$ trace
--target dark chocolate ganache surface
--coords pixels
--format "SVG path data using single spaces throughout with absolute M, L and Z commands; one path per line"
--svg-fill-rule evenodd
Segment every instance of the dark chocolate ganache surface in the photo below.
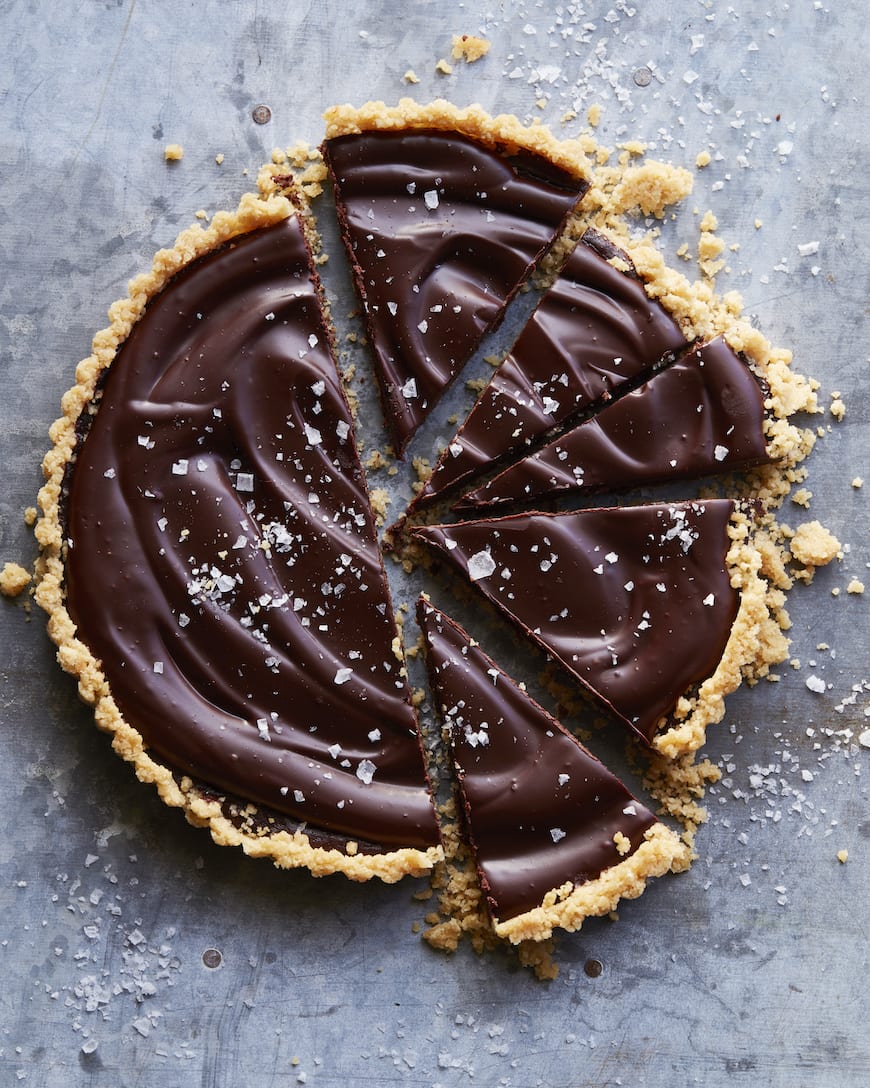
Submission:
M 204 782 L 324 829 L 377 844 L 427 847 L 439 842 L 417 730 L 402 667 L 393 650 L 396 631 L 350 414 L 337 372 L 302 229 L 293 218 L 247 235 L 185 268 L 150 302 L 107 373 L 96 414 L 73 462 L 66 511 L 66 593 L 79 637 L 100 661 L 118 708 L 156 757 Z
M 423 600 L 417 613 L 424 636 L 432 691 L 446 727 L 463 797 L 467 825 L 483 888 L 494 916 L 502 922 L 539 906 L 549 891 L 562 887 L 567 880 L 579 885 L 595 878 L 630 855 L 642 843 L 645 831 L 657 822 L 652 814 L 593 756 L 489 658 L 455 622 Z M 613 840 L 618 831 L 631 842 L 621 855 Z
M 620 386 L 637 379 L 666 356 L 688 346 L 678 324 L 659 303 L 648 296 L 641 281 L 630 272 L 621 271 L 608 262 L 619 255 L 630 269 L 630 259 L 595 231 L 588 231 L 573 250 L 555 283 L 547 291 L 516 342 L 441 457 L 416 502 L 421 505 L 511 455 L 518 458 L 555 427 L 607 400 Z
M 529 637 L 550 654 L 648 743 L 681 697 L 714 672 L 721 659 L 739 604 L 739 593 L 731 586 L 725 560 L 730 543 L 727 530 L 734 504 L 729 499 L 596 509 L 564 514 L 530 514 L 414 529 L 414 534 L 438 548 L 497 607 Z
M 488 330 L 495 328 L 505 309 L 589 185 L 543 158 L 530 154 L 506 156 L 459 133 L 430 130 L 405 130 L 340 136 L 326 141 L 322 148 L 334 185 L 337 211 L 374 354 L 385 409 L 398 451 L 402 450 Z
M 769 461 L 764 432 L 765 415 L 763 390 L 749 368 L 720 336 L 707 343 L 696 345 L 671 365 L 594 416 L 461 499 L 457 507 L 480 507 L 534 500 L 557 494 L 585 494 L 733 471 Z

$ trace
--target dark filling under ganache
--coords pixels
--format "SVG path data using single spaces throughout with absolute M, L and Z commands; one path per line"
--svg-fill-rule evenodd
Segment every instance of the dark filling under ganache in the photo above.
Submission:
M 100 662 L 118 708 L 158 759 L 211 785 L 327 831 L 387 846 L 429 847 L 439 841 L 416 724 L 401 664 L 392 651 L 396 631 L 361 466 L 301 226 L 292 219 L 247 235 L 184 269 L 151 301 L 109 369 L 95 416 L 76 454 L 66 502 L 66 593 L 78 636 Z
M 322 148 L 334 185 L 337 211 L 374 353 L 387 418 L 400 453 L 487 332 L 498 325 L 505 308 L 552 241 L 589 185 L 537 155 L 506 156 L 459 133 L 424 130 L 369 132 L 327 139 Z
M 433 694 L 445 724 L 463 796 L 467 826 L 483 888 L 494 917 L 503 922 L 540 905 L 547 893 L 567 883 L 583 884 L 622 861 L 641 845 L 645 831 L 656 823 L 654 816 L 593 756 L 473 643 L 459 626 L 423 600 L 418 606 Z M 613 840 L 618 832 L 630 842 L 621 854 Z
M 725 559 L 729 547 L 728 524 L 734 505 L 729 499 L 598 509 L 562 514 L 530 514 L 414 529 L 414 535 L 434 545 L 495 605 L 531 639 L 552 655 L 645 742 L 649 743 L 681 697 L 714 672 L 721 659 L 738 609 L 740 595 L 731 585 Z
M 655 374 L 650 380 L 524 460 L 511 467 L 455 504 L 457 508 L 478 507 L 545 499 L 557 494 L 586 494 L 743 469 L 769 460 L 764 433 L 765 415 L 763 390 L 757 378 L 721 336 L 707 343 L 696 345 L 676 362 Z
M 688 346 L 676 320 L 656 301 L 649 297 L 626 255 L 596 231 L 587 231 L 570 255 L 555 283 L 547 290 L 514 346 L 441 456 L 414 505 L 424 505 L 498 463 L 525 455 L 545 440 L 550 431 L 605 403 L 619 388 L 641 380 L 657 364 Z M 618 255 L 630 271 L 621 271 L 608 262 Z

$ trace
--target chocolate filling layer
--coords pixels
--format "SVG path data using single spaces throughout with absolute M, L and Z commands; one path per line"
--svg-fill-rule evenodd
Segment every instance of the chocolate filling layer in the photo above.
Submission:
M 390 846 L 429 846 L 439 842 L 417 729 L 401 664 L 392 651 L 396 630 L 350 415 L 338 376 L 301 226 L 295 218 L 247 235 L 184 269 L 150 303 L 108 371 L 98 410 L 73 462 L 67 505 L 66 592 L 79 637 L 99 660 L 121 713 L 159 758 L 198 779 L 331 832 Z

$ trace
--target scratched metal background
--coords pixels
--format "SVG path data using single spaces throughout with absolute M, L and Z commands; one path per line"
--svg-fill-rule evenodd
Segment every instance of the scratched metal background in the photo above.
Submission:
M 846 558 L 791 595 L 795 652 L 803 667 L 734 698 L 708 749 L 726 778 L 709 796 L 711 820 L 699 837 L 700 860 L 686 876 L 662 881 L 620 911 L 620 924 L 596 921 L 558 943 L 559 979 L 538 983 L 509 956 L 437 955 L 411 929 L 428 908 L 411 898 L 418 885 L 362 886 L 284 873 L 217 847 L 162 806 L 113 755 L 55 663 L 40 617 L 21 600 L 0 602 L 0 1083 L 57 1086 L 415 1085 L 663 1086 L 673 1084 L 861 1087 L 870 1081 L 867 1017 L 867 754 L 854 741 L 867 725 L 868 636 L 866 598 L 844 593 L 849 578 L 867 576 L 867 493 L 849 484 L 866 471 L 868 236 L 867 22 L 861 5 L 807 0 L 605 3 L 390 2 L 224 2 L 0 0 L 0 414 L 0 560 L 33 561 L 34 547 L 21 512 L 34 502 L 48 429 L 77 362 L 127 280 L 202 209 L 232 206 L 275 146 L 320 139 L 322 108 L 335 101 L 441 95 L 559 124 L 566 112 L 602 103 L 601 141 L 647 140 L 657 156 L 690 166 L 705 147 L 714 157 L 662 244 L 696 240 L 696 208 L 716 211 L 724 237 L 740 243 L 720 284 L 743 292 L 750 312 L 774 341 L 793 346 L 797 367 L 820 378 L 823 405 L 840 389 L 848 407 L 842 424 L 826 413 L 810 422 L 830 430 L 811 460 L 812 509 L 787 511 L 791 524 L 818 516 L 850 547 Z M 434 71 L 454 32 L 483 32 L 494 41 L 489 58 L 445 76 Z M 337 258 L 327 272 L 334 296 L 348 287 Z M 170 141 L 185 145 L 183 162 L 165 165 L 162 147 Z M 379 443 L 378 421 L 364 398 L 367 433 Z M 829 683 L 826 695 L 806 689 L 811 673 Z M 252 122 L 257 104 L 271 107 L 270 124 Z M 350 304 L 344 294 L 334 309 L 344 329 Z M 412 89 L 401 78 L 410 67 L 420 78 Z

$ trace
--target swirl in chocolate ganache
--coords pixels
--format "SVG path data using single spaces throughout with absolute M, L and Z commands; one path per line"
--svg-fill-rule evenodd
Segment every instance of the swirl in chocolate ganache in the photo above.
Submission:
M 392 650 L 396 631 L 347 402 L 342 391 L 301 227 L 294 218 L 244 236 L 182 270 L 149 304 L 107 373 L 96 414 L 74 458 L 65 512 L 67 603 L 81 639 L 99 661 L 123 717 L 140 732 L 150 750 L 178 771 L 321 828 L 382 845 L 429 846 L 439 841 L 414 716 L 400 661 Z

